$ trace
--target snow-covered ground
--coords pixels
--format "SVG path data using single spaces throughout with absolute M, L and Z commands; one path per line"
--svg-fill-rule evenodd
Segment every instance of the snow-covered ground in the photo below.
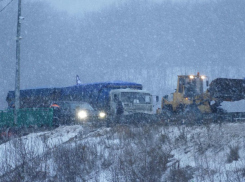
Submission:
M 189 181 L 193 182 L 202 181 L 245 181 L 245 124 L 241 123 L 230 123 L 221 125 L 185 126 L 142 125 L 140 126 L 115 126 L 111 128 L 94 128 L 90 126 L 72 125 L 74 126 L 62 126 L 54 130 L 29 134 L 29 135 L 13 139 L 0 145 L 0 181 L 15 181 L 15 179 L 30 181 L 123 181 Z

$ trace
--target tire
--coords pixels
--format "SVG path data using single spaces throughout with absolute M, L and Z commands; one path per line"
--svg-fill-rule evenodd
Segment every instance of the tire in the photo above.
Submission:
M 183 113 L 184 118 L 190 123 L 197 123 L 201 122 L 202 118 L 202 114 L 196 105 L 188 105 L 185 109 Z
M 61 126 L 60 125 L 60 119 L 56 117 L 54 117 L 53 120 L 52 126 L 57 127 Z
M 172 117 L 173 113 L 173 109 L 171 105 L 165 105 L 162 109 L 161 115 L 162 117 L 160 118 L 166 119 L 170 119 Z

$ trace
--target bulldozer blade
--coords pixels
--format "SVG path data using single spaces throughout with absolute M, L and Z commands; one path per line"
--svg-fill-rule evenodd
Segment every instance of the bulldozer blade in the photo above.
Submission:
M 211 82 L 208 89 L 211 97 L 223 101 L 238 101 L 244 99 L 245 99 L 245 80 L 243 79 L 235 79 L 221 78 L 217 78 Z

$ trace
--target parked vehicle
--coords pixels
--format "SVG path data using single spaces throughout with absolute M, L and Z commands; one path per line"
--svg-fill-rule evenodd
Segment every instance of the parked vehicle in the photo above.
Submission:
M 84 123 L 90 121 L 94 121 L 98 122 L 102 121 L 106 119 L 106 113 L 102 111 L 97 111 L 89 104 L 85 102 L 73 101 L 59 101 L 51 104 L 50 107 L 53 108 L 54 125 L 67 124 L 77 124 Z
M 118 113 L 125 115 L 135 114 L 136 113 L 153 114 L 153 99 L 151 93 L 147 91 L 143 90 L 143 86 L 141 84 L 130 82 L 100 82 L 102 83 L 79 84 L 74 86 L 57 88 L 48 88 L 30 89 L 20 90 L 20 108 L 42 108 L 49 107 L 52 103 L 64 101 L 74 101 L 85 102 L 89 104 L 97 111 L 101 111 L 105 112 L 107 116 L 114 116 Z M 15 95 L 14 91 L 9 91 L 6 99 L 10 108 L 14 107 Z M 122 108 L 118 107 L 121 102 Z M 118 108 L 122 109 L 118 112 Z

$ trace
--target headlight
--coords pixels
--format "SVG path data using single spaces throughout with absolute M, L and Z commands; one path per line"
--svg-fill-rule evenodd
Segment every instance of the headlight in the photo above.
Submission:
M 106 114 L 105 112 L 100 112 L 99 114 L 99 118 L 105 118 Z
M 192 79 L 195 77 L 192 75 L 190 75 L 189 78 Z
M 205 79 L 206 77 L 205 76 L 201 76 L 201 79 Z
M 78 111 L 77 115 L 79 119 L 84 119 L 88 117 L 88 115 L 86 111 L 82 110 L 83 111 Z

